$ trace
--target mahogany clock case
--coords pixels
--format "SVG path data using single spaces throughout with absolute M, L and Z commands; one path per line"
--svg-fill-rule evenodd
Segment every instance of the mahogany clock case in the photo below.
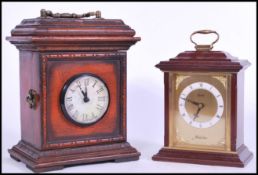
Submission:
M 9 151 L 11 157 L 26 164 L 26 166 L 36 172 L 40 172 L 62 168 L 66 165 L 105 161 L 111 160 L 116 161 L 137 160 L 141 154 L 127 142 L 126 131 L 126 51 L 132 45 L 139 41 L 140 37 L 134 37 L 135 31 L 118 19 L 107 19 L 101 18 L 101 13 L 98 11 L 93 14 L 97 17 L 92 19 L 76 18 L 57 18 L 44 15 L 38 18 L 24 20 L 11 31 L 12 36 L 6 38 L 20 50 L 20 86 L 21 122 L 21 141 L 11 149 Z M 108 108 L 103 117 L 95 123 L 87 126 L 81 126 L 69 121 L 62 111 L 60 101 L 60 95 L 67 81 L 72 77 L 80 75 L 85 73 L 93 75 L 103 80 L 107 87 L 109 92 L 109 100 Z M 35 92 L 33 98 L 30 92 Z
M 244 116 L 243 108 L 244 78 L 244 70 L 251 64 L 246 60 L 239 60 L 236 58 L 225 52 L 217 51 L 186 51 L 179 54 L 174 58 L 167 61 L 162 61 L 155 66 L 164 72 L 164 94 L 165 102 L 164 100 L 165 108 L 164 106 L 165 114 L 165 129 L 164 131 L 165 135 L 164 146 L 157 154 L 153 156 L 153 160 L 163 161 L 182 162 L 199 164 L 216 165 L 240 167 L 243 167 L 252 159 L 253 155 L 244 144 L 244 130 L 243 126 Z M 230 109 L 231 116 L 230 117 L 230 151 L 214 152 L 207 150 L 194 150 L 174 149 L 173 147 L 169 147 L 170 138 L 169 131 L 169 123 L 170 119 L 169 110 L 171 105 L 171 101 L 169 98 L 170 89 L 169 88 L 169 71 L 196 72 L 208 73 L 212 72 L 219 73 L 219 72 L 224 73 L 226 72 L 231 74 L 230 97 L 231 108 Z

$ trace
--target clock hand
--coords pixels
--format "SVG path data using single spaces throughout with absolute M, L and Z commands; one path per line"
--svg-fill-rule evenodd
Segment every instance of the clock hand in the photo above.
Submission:
M 201 110 L 202 109 L 203 109 L 205 105 L 203 103 L 199 103 L 197 111 L 194 115 L 193 121 L 194 120 L 198 117 L 200 117 L 198 115 Z
M 200 103 L 190 100 L 189 99 L 180 97 L 182 99 L 193 104 L 197 106 L 199 106 Z
M 202 109 L 203 109 L 205 105 L 202 103 L 197 102 L 189 99 L 180 97 L 182 99 L 193 104 L 194 106 L 195 104 L 198 108 L 195 114 L 194 115 L 193 121 L 194 120 L 198 117 L 200 117 L 198 115 L 201 110 Z
M 77 86 L 81 89 L 80 90 L 84 97 L 85 97 L 85 94 L 82 89 L 80 85 Z
M 201 109 L 202 108 L 198 108 L 196 113 L 194 115 L 193 120 L 194 120 L 198 117 L 200 117 L 198 115 Z
M 85 103 L 89 101 L 89 98 L 87 96 L 87 87 L 85 86 L 84 101 Z
M 85 92 L 82 90 L 81 85 L 78 85 L 78 87 L 79 87 L 81 92 L 83 95 L 83 100 L 85 103 L 89 101 L 89 98 L 87 96 L 87 90 L 85 87 Z

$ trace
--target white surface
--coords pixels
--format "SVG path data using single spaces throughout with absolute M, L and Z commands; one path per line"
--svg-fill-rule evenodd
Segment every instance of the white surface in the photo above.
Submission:
M 2 3 L 2 82 L 2 108 L 2 172 L 32 172 L 21 163 L 17 162 L 10 158 L 7 150 L 17 143 L 20 139 L 19 74 L 19 55 L 18 51 L 15 47 L 5 40 L 5 36 L 10 36 L 10 31 L 24 19 L 38 17 L 42 8 L 48 9 L 57 12 L 83 13 L 89 11 L 101 10 L 103 18 L 112 19 L 121 19 L 127 24 L 136 30 L 136 36 L 140 36 L 142 40 L 128 50 L 127 101 L 127 111 L 128 141 L 142 153 L 139 161 L 128 162 L 124 163 L 102 163 L 69 167 L 56 172 L 173 172 L 210 172 L 214 173 L 221 172 L 235 173 L 240 172 L 256 172 L 256 166 L 256 55 L 256 3 L 250 3 L 177 3 L 105 3 L 101 2 L 77 3 L 51 3 L 47 2 L 43 3 L 24 3 Z M 245 71 L 245 88 L 245 143 L 254 154 L 252 161 L 244 168 L 234 168 L 215 166 L 209 166 L 179 163 L 157 162 L 151 160 L 152 155 L 157 153 L 163 144 L 164 130 L 163 75 L 161 71 L 153 66 L 163 60 L 167 60 L 186 50 L 193 50 L 194 46 L 189 40 L 189 37 L 192 32 L 201 29 L 212 29 L 217 31 L 220 35 L 220 41 L 214 46 L 214 50 L 224 50 L 241 59 L 247 59 L 253 64 Z

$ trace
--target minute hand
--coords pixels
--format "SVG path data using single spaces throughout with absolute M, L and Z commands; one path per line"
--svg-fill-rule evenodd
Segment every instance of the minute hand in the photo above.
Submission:
M 201 103 L 196 102 L 185 98 L 180 98 L 191 103 L 197 106 L 199 106 Z
M 78 86 L 80 89 L 80 90 L 84 97 L 85 97 L 85 94 L 82 89 L 80 85 Z

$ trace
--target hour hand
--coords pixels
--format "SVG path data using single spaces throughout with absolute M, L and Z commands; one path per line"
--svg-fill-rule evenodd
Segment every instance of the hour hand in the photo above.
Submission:
M 79 86 L 80 90 L 83 95 L 83 100 L 85 103 L 89 101 L 89 98 L 87 96 L 87 88 L 85 88 L 85 92 L 83 91 L 80 85 Z
M 89 100 L 89 98 L 87 96 L 87 87 L 85 86 L 84 98 L 84 102 L 88 102 Z
M 198 108 L 197 112 L 194 114 L 193 120 L 194 120 L 198 117 L 200 117 L 198 115 L 200 111 L 202 108 Z
M 199 117 L 198 114 L 200 113 L 201 109 L 203 109 L 205 105 L 202 103 L 200 103 L 198 107 L 197 111 L 194 115 L 193 121 L 194 120 L 198 117 Z

